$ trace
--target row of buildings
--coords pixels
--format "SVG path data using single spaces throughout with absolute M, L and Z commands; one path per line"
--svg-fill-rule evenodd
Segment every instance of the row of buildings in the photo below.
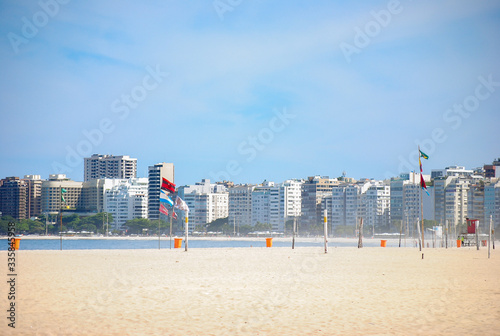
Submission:
M 428 187 L 428 195 L 420 191 L 420 175 L 412 172 L 387 180 L 362 179 L 357 181 L 346 177 L 334 178 L 315 176 L 304 179 L 293 179 L 278 183 L 267 181 L 257 185 L 245 184 L 239 186 L 227 181 L 214 183 L 209 180 L 203 180 L 193 185 L 180 186 L 173 197 L 178 196 L 185 200 L 190 209 L 189 218 L 190 230 L 227 216 L 229 226 L 236 228 L 243 225 L 270 224 L 273 231 L 284 232 L 288 221 L 296 220 L 300 231 L 312 231 L 322 225 L 325 209 L 332 231 L 342 228 L 356 228 L 361 217 L 364 221 L 364 225 L 376 231 L 389 231 L 395 228 L 404 228 L 405 233 L 411 233 L 417 220 L 423 217 L 451 227 L 464 223 L 467 217 L 474 218 L 486 223 L 492 218 L 495 226 L 500 226 L 500 160 L 495 160 L 492 165 L 485 165 L 482 169 L 470 170 L 457 166 L 432 171 L 430 176 L 424 176 Z M 38 175 L 27 175 L 23 178 L 9 177 L 0 181 L 0 212 L 18 219 L 31 218 L 45 213 L 54 214 L 60 211 L 97 212 L 112 213 L 114 229 L 123 230 L 126 220 L 138 218 L 160 219 L 160 189 L 162 176 L 175 183 L 173 163 L 159 163 L 148 168 L 148 177 L 137 178 L 137 160 L 127 156 L 95 155 L 85 159 L 84 182 L 71 181 L 65 175 L 55 174 L 43 181 Z

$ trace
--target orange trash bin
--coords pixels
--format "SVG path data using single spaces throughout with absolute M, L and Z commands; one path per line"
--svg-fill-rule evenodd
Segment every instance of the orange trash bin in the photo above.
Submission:
M 272 239 L 274 238 L 266 238 L 266 247 L 272 247 Z
M 461 246 L 461 240 L 457 239 L 457 248 L 460 248 Z
M 21 239 L 19 238 L 14 238 L 11 240 L 10 247 L 15 250 L 19 250 L 20 246 L 20 243 Z
M 181 248 L 182 246 L 182 238 L 174 238 L 174 248 Z
M 379 246 L 383 247 L 386 247 L 387 240 L 381 240 L 381 245 Z

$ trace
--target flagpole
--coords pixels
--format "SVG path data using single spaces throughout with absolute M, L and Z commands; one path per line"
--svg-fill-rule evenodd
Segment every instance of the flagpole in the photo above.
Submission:
M 62 205 L 63 201 L 62 190 L 62 186 L 60 186 L 60 203 L 61 201 L 60 208 L 60 249 L 62 252 Z
M 422 249 L 424 246 L 424 226 L 423 207 L 423 199 L 422 190 L 423 186 L 421 182 L 420 189 L 420 197 L 421 217 L 421 241 Z M 418 145 L 418 152 L 420 169 L 421 181 L 423 181 L 423 174 L 421 162 L 421 158 L 420 160 L 421 154 L 420 148 Z
M 160 214 L 158 224 L 158 247 L 159 251 L 161 248 L 160 249 L 161 239 L 160 230 L 161 216 L 161 212 Z
M 185 250 L 187 253 L 188 249 L 188 216 L 189 212 L 187 211 L 185 211 Z
M 174 208 L 172 204 L 172 207 L 170 217 L 170 230 L 169 234 L 170 240 L 170 250 L 172 247 L 172 219 Z

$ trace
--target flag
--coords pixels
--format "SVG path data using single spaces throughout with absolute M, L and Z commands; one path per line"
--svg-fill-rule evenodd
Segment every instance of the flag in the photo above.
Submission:
M 162 190 L 161 189 L 160 198 L 160 202 L 162 202 L 167 204 L 171 206 L 175 205 L 174 204 L 174 203 L 168 195 Z
M 173 208 L 172 211 L 172 217 L 175 219 L 177 219 L 177 215 L 174 210 Z
M 160 204 L 160 208 L 159 211 L 167 216 L 168 216 L 168 211 L 166 207 L 162 204 Z
M 64 195 L 63 194 L 67 192 L 67 190 L 63 188 L 61 188 L 61 201 L 65 203 Z
M 421 157 L 425 159 L 429 159 L 429 156 L 423 152 L 419 149 L 420 156 L 418 157 Z
M 171 182 L 164 178 L 162 178 L 162 182 L 161 189 L 166 190 L 170 192 L 175 193 L 175 184 L 171 183 Z
M 423 176 L 421 173 L 421 182 L 420 180 L 421 188 L 428 194 L 426 195 L 430 196 L 429 192 L 427 190 L 426 184 L 423 178 Z
M 181 198 L 177 196 L 175 202 L 175 208 L 179 209 L 180 210 L 189 211 L 189 209 L 186 203 Z

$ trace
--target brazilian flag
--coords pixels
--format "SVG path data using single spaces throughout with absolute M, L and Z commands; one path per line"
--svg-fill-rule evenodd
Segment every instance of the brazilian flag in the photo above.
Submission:
M 420 150 L 419 149 L 420 154 L 420 158 L 421 157 L 425 159 L 429 159 L 429 156 Z
M 65 192 L 66 194 L 67 190 L 63 188 L 61 188 L 61 200 L 64 204 L 65 203 L 64 194 Z

